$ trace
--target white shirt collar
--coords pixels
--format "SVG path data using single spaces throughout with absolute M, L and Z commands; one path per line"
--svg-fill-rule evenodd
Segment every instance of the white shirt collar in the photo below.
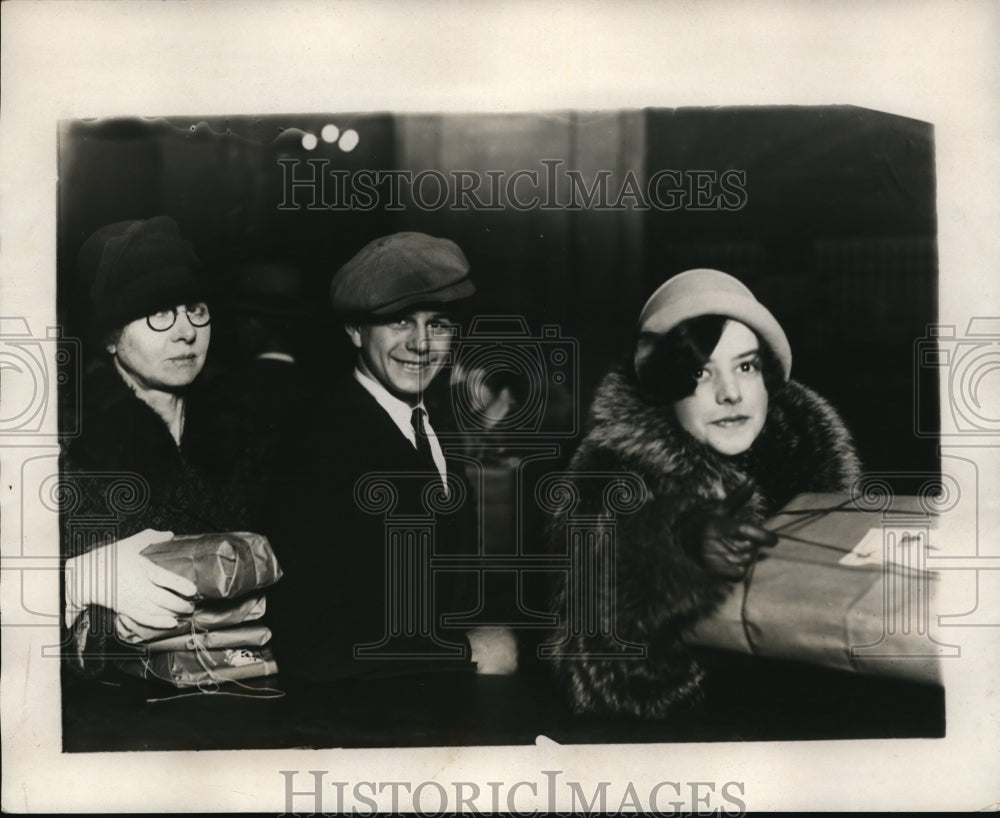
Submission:
M 411 417 L 414 407 L 397 398 L 387 391 L 383 385 L 360 370 L 356 367 L 353 373 L 354 377 L 372 396 L 380 406 L 384 409 L 406 438 L 415 446 L 416 442 L 415 435 L 411 422 Z M 425 426 L 430 424 L 425 414 Z M 423 409 L 422 401 L 418 406 Z
M 413 408 L 421 408 L 425 410 L 424 423 L 433 459 L 447 491 L 447 465 L 441 445 L 431 424 L 422 401 L 415 406 L 411 406 L 388 392 L 382 384 L 355 367 L 353 375 L 359 384 L 368 391 L 380 406 L 384 409 L 406 439 L 416 448 L 416 437 L 411 421 Z

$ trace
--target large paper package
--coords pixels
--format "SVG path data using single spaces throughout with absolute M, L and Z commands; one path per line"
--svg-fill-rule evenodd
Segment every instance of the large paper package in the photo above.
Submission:
M 891 508 L 870 511 L 841 494 L 801 494 L 764 525 L 782 537 L 773 549 L 765 549 L 745 581 L 735 584 L 731 594 L 712 615 L 701 620 L 688 637 L 689 643 L 768 657 L 792 659 L 845 670 L 931 682 L 939 682 L 938 656 L 949 654 L 950 648 L 935 641 L 928 631 L 939 578 L 925 567 L 933 518 L 915 497 L 892 497 Z
M 209 650 L 242 647 L 262 647 L 270 641 L 272 634 L 269 628 L 263 625 L 248 625 L 201 632 L 189 633 L 148 642 L 144 644 L 145 649 L 151 653 L 204 649 Z
M 173 628 L 163 629 L 146 627 L 135 623 L 125 626 L 119 619 L 117 632 L 120 639 L 129 644 L 138 644 L 156 641 L 175 636 L 187 636 L 208 630 L 216 630 L 240 625 L 260 619 L 266 611 L 266 601 L 263 594 L 252 594 L 236 600 L 216 602 L 205 602 L 197 604 L 192 614 L 178 618 L 179 624 Z
M 117 630 L 119 638 L 129 644 L 149 643 L 173 637 L 189 637 L 206 632 L 243 625 L 260 619 L 265 614 L 266 602 L 262 590 L 277 581 L 283 574 L 266 536 L 249 532 L 227 532 L 178 536 L 170 540 L 149 545 L 141 553 L 160 566 L 191 581 L 198 589 L 193 614 L 179 618 L 178 626 L 168 629 L 149 628 L 133 623 L 126 627 L 119 619 Z
M 233 599 L 270 586 L 281 577 L 282 572 L 268 540 L 263 535 L 247 532 L 226 532 L 196 535 L 177 536 L 170 540 L 149 545 L 140 553 L 157 564 L 192 581 L 195 585 L 201 598 L 213 600 Z
M 238 647 L 214 650 L 169 651 L 156 653 L 142 657 L 120 661 L 118 665 L 124 672 L 147 679 L 156 678 L 170 683 L 179 688 L 198 687 L 204 689 L 209 685 L 273 675 L 277 674 L 277 666 L 269 648 Z

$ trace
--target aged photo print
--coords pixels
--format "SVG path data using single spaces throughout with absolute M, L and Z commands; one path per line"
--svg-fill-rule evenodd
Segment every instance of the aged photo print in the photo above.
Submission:
M 385 31 L 352 3 L 166 4 L 51 3 L 51 11 L 5 6 L 4 70 L 2 354 L 4 808 L 19 811 L 184 809 L 271 812 L 572 810 L 631 811 L 987 807 L 1000 798 L 985 781 L 997 749 L 987 691 L 997 668 L 996 435 L 1000 431 L 995 166 L 997 80 L 982 33 L 999 22 L 989 4 L 918 4 L 915 15 L 846 7 L 835 13 L 771 3 L 788 71 L 780 70 L 750 9 L 629 4 L 618 17 L 591 5 L 554 4 L 552 18 L 512 2 L 481 16 L 433 2 L 412 5 L 414 42 L 397 41 L 409 19 L 395 3 L 374 4 Z M 954 59 L 934 73 L 907 52 L 915 41 Z M 706 35 L 706 46 L 663 55 L 684 26 Z M 30 72 L 59 50 L 45 87 Z M 742 34 L 721 25 L 727 13 L 747 22 Z

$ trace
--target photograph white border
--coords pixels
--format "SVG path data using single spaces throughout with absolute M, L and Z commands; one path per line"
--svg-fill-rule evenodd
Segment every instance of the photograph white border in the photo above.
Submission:
M 935 127 L 940 282 L 939 321 L 962 330 L 973 316 L 1000 316 L 1000 64 L 996 56 L 1000 6 L 991 2 L 796 3 L 628 3 L 280 2 L 13 1 L 2 4 L 0 144 L 0 313 L 28 318 L 33 332 L 55 325 L 57 122 L 67 118 L 368 111 L 489 112 L 731 105 L 854 105 L 931 122 Z M 2 645 L 3 808 L 12 812 L 285 811 L 283 770 L 331 770 L 342 781 L 465 781 L 544 782 L 543 770 L 559 770 L 592 793 L 598 781 L 632 782 L 641 794 L 660 781 L 745 781 L 744 801 L 751 811 L 809 809 L 986 809 L 998 803 L 998 627 L 961 628 L 962 659 L 943 662 L 948 710 L 945 739 L 731 744 L 630 745 L 623 747 L 563 747 L 541 740 L 536 747 L 65 754 L 60 753 L 60 703 L 57 663 L 38 660 L 41 646 L 56 641 L 51 629 L 4 627 Z M 18 471 L 25 449 L 2 452 L 2 545 L 6 558 L 27 542 L 58 542 L 55 514 L 33 514 L 20 531 Z M 58 571 L 1 571 L 3 602 L 18 598 L 26 576 L 33 598 L 58 599 Z M 970 437 L 968 452 L 986 485 L 1000 473 L 999 450 Z M 997 531 L 999 493 L 980 497 L 979 534 Z M 976 604 L 965 581 L 947 583 L 943 599 L 962 611 Z M 546 809 L 545 793 L 521 789 L 519 809 Z

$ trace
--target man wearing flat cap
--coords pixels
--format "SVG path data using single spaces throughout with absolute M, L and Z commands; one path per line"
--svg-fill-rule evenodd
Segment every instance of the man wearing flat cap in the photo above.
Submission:
M 443 614 L 461 614 L 476 606 L 475 595 L 452 574 L 432 577 L 428 562 L 432 555 L 476 554 L 477 546 L 472 498 L 460 466 L 445 457 L 422 397 L 446 363 L 453 332 L 452 309 L 475 292 L 465 255 L 453 241 L 407 231 L 371 241 L 336 273 L 331 284 L 331 304 L 357 354 L 354 370 L 335 383 L 308 424 L 305 448 L 283 470 L 288 478 L 279 497 L 273 535 L 286 575 L 283 591 L 272 607 L 283 674 L 319 678 L 405 674 L 478 662 L 480 672 L 508 672 L 514 651 L 510 637 L 488 630 L 468 633 L 441 626 Z M 398 527 L 401 520 L 411 520 L 407 533 Z

